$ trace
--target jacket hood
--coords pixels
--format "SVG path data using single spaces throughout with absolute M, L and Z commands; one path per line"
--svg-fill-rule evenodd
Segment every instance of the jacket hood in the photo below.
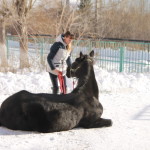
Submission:
M 56 42 L 61 42 L 64 46 L 68 45 L 63 41 L 63 35 L 61 34 L 56 38 Z

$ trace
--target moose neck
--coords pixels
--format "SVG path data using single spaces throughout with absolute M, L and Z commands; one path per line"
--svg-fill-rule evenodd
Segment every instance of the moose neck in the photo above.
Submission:
M 83 78 L 79 78 L 77 87 L 76 88 L 74 91 L 78 91 L 77 92 L 86 94 L 88 96 L 95 96 L 98 100 L 99 92 L 98 87 L 95 77 L 95 75 L 93 67 L 91 67 L 90 71 L 89 69 L 89 74 L 86 76 L 81 77 Z

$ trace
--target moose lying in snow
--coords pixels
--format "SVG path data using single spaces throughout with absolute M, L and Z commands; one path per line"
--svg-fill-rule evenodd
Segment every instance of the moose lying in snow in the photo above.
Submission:
M 80 51 L 80 57 L 76 58 L 75 62 L 67 70 L 67 77 L 74 77 L 78 78 L 77 86 L 71 93 L 63 95 L 49 94 L 39 93 L 41 94 L 34 94 L 27 91 L 21 91 L 7 98 L 2 104 L 0 110 L 0 122 L 1 126 L 4 126 L 10 129 L 17 130 L 33 131 L 44 132 L 52 132 L 69 130 L 76 127 L 91 128 L 107 127 L 112 125 L 112 121 L 110 119 L 106 119 L 100 118 L 103 112 L 103 108 L 98 99 L 99 93 L 97 83 L 95 77 L 93 66 L 93 61 L 94 51 L 91 51 L 89 55 L 84 55 Z

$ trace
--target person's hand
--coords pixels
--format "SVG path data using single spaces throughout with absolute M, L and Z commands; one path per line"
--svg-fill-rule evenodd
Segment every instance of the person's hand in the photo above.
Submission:
M 54 71 L 56 75 L 63 73 L 62 72 L 56 69 Z

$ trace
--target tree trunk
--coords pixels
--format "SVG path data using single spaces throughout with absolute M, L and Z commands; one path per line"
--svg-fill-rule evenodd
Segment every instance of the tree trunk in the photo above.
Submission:
M 23 24 L 21 20 L 18 22 L 18 27 L 20 42 L 20 67 L 21 69 L 25 68 L 29 68 L 30 67 L 28 55 L 28 42 L 27 29 L 25 21 L 26 22 L 26 19 L 22 19 L 24 20 Z
M 29 68 L 30 67 L 29 63 L 28 54 L 28 42 L 27 29 L 27 25 L 26 21 L 27 13 L 29 8 L 27 8 L 27 0 L 16 0 L 16 3 L 15 3 L 18 16 L 19 19 L 17 23 L 18 33 L 20 40 L 20 67 L 21 69 L 25 68 Z M 29 2 L 33 3 L 31 1 L 31 0 Z
M 5 21 L 6 20 L 2 19 L 0 21 L 0 51 L 1 63 L 1 67 L 8 67 L 7 54 L 6 42 L 5 39 L 6 41 L 5 28 Z

